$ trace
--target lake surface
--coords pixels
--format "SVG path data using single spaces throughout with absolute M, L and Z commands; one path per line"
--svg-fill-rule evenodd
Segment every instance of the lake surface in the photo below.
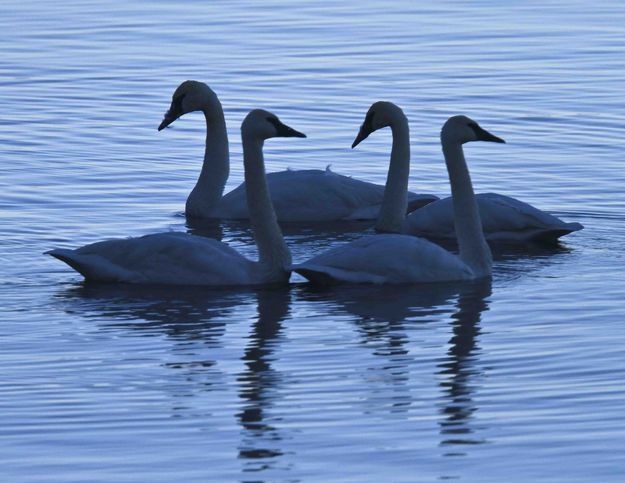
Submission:
M 507 5 L 492 0 L 439 2 L 357 2 L 330 5 L 323 2 L 228 2 L 8 1 L 0 5 L 0 204 L 1 230 L 0 473 L 2 481 L 439 481 L 619 481 L 625 472 L 625 168 L 625 9 L 622 2 L 530 1 Z M 349 149 L 371 101 L 389 100 L 401 105 L 411 122 L 412 142 L 411 190 L 442 195 L 450 192 L 437 135 L 448 116 L 464 112 L 507 141 L 506 145 L 471 144 L 466 151 L 476 191 L 507 193 L 586 227 L 564 239 L 560 247 L 497 251 L 492 284 L 312 289 L 295 276 L 289 288 L 268 290 L 171 289 L 87 286 L 70 268 L 42 253 L 54 247 L 75 247 L 101 239 L 173 230 L 207 234 L 212 230 L 187 226 L 181 212 L 201 166 L 205 128 L 201 114 L 189 114 L 161 133 L 156 131 L 176 86 L 185 79 L 199 79 L 213 87 L 224 105 L 231 143 L 230 190 L 243 180 L 239 124 L 250 108 L 268 108 L 309 139 L 269 141 L 265 150 L 268 171 L 324 167 L 379 184 L 385 181 L 390 143 L 389 130 L 377 132 L 355 150 Z M 285 229 L 296 262 L 367 231 L 366 225 L 324 231 Z M 255 257 L 251 233 L 245 224 L 227 223 L 220 227 L 223 240 Z

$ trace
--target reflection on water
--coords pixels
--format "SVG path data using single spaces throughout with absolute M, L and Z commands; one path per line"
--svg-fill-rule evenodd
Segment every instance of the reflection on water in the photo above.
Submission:
M 3 481 L 86 480 L 197 481 L 363 481 L 460 479 L 470 481 L 621 481 L 623 472 L 625 321 L 625 200 L 623 79 L 625 10 L 620 1 L 607 0 L 591 7 L 582 0 L 540 2 L 385 2 L 228 2 L 227 8 L 215 2 L 123 2 L 116 0 L 29 2 L 7 0 L 0 9 L 0 90 L 3 102 L 0 134 L 1 302 L 0 467 Z M 492 292 L 478 284 L 434 287 L 339 287 L 319 292 L 297 282 L 281 290 L 220 290 L 82 286 L 78 274 L 41 253 L 53 247 L 75 247 L 103 239 L 175 230 L 221 239 L 252 259 L 257 253 L 247 223 L 188 222 L 180 213 L 201 169 L 207 127 L 200 113 L 185 115 L 165 137 L 155 131 L 176 85 L 189 77 L 205 81 L 217 92 L 224 106 L 231 150 L 228 192 L 244 180 L 239 124 L 250 108 L 265 107 L 288 119 L 310 137 L 300 145 L 266 144 L 267 171 L 325 168 L 374 183 L 385 183 L 391 144 L 390 130 L 379 130 L 360 150 L 349 149 L 366 108 L 376 99 L 397 102 L 410 120 L 412 161 L 409 189 L 446 197 L 450 189 L 439 143 L 440 126 L 448 116 L 464 112 L 496 130 L 510 143 L 501 150 L 485 144 L 468 146 L 475 191 L 507 194 L 587 228 L 563 239 L 561 247 L 495 247 Z M 371 231 L 369 222 L 334 226 L 282 226 L 295 263 Z
M 414 332 L 414 324 L 423 324 L 433 320 L 450 311 L 449 306 L 453 303 L 455 310 L 450 316 L 452 333 L 447 354 L 439 365 L 440 386 L 443 391 L 441 404 L 441 445 L 453 445 L 474 444 L 482 441 L 469 436 L 474 432 L 470 423 L 472 413 L 476 410 L 471 395 L 479 386 L 479 371 L 476 367 L 479 354 L 476 338 L 479 334 L 479 323 L 482 313 L 488 309 L 487 299 L 491 294 L 491 281 L 479 281 L 470 283 L 417 285 L 407 286 L 350 286 L 327 289 L 308 289 L 307 298 L 314 300 L 332 301 L 337 309 L 351 313 L 363 347 L 372 349 L 372 354 L 385 360 L 384 365 L 365 368 L 366 385 L 373 386 L 370 411 L 376 406 L 389 407 L 392 412 L 407 412 L 414 402 L 411 393 L 410 372 L 415 360 L 410 354 L 415 347 L 415 340 L 411 340 L 410 334 Z M 375 389 L 375 384 L 383 384 L 381 388 Z M 380 397 L 393 399 L 380 401 Z
M 185 221 L 186 228 L 188 233 L 196 235 L 219 240 L 223 240 L 224 232 L 223 222 L 216 219 L 199 219 L 187 218 Z M 248 234 L 251 235 L 251 231 L 248 227 Z
M 258 318 L 253 325 L 243 359 L 246 369 L 236 378 L 239 385 L 239 395 L 243 402 L 243 408 L 237 415 L 242 427 L 241 443 L 239 447 L 239 457 L 250 461 L 244 465 L 244 472 L 255 472 L 270 468 L 273 460 L 283 454 L 283 437 L 276 424 L 268 421 L 266 414 L 271 411 L 273 401 L 277 396 L 283 377 L 271 365 L 275 348 L 280 344 L 280 333 L 283 321 L 289 313 L 290 295 L 289 291 L 259 291 L 257 304 Z M 281 420 L 279 416 L 273 418 L 277 423 Z
M 475 430 L 471 425 L 472 414 L 477 410 L 477 405 L 473 402 L 472 395 L 479 387 L 479 380 L 481 373 L 479 366 L 479 355 L 480 351 L 477 341 L 480 331 L 479 323 L 483 312 L 488 310 L 487 298 L 491 295 L 491 285 L 489 281 L 472 285 L 459 295 L 456 306 L 458 310 L 451 316 L 453 335 L 449 342 L 449 346 L 446 359 L 437 366 L 441 369 L 438 374 L 441 378 L 440 386 L 443 392 L 443 401 L 441 412 L 443 418 L 440 422 L 442 440 L 440 445 L 462 445 L 483 443 L 482 439 L 474 435 Z M 457 450 L 452 450 L 447 455 L 455 455 Z
M 102 321 L 100 327 L 104 330 L 112 330 L 127 329 L 144 336 L 166 335 L 174 340 L 197 340 L 208 346 L 215 346 L 225 331 L 226 324 L 223 319 L 250 294 L 243 292 L 231 292 L 198 287 L 175 287 L 107 284 L 82 284 L 60 293 L 58 297 L 72 303 L 66 310 L 77 311 Z
M 181 344 L 171 350 L 183 352 L 189 359 L 185 362 L 162 363 L 165 368 L 185 371 L 186 387 L 178 387 L 172 397 L 182 399 L 171 408 L 177 413 L 187 408 L 183 398 L 205 391 L 213 390 L 211 380 L 219 377 L 211 373 L 218 362 L 214 357 L 205 358 L 215 353 L 226 330 L 226 317 L 244 308 L 244 314 L 252 319 L 252 311 L 257 310 L 257 319 L 251 322 L 251 330 L 242 358 L 246 368 L 237 378 L 242 406 L 236 416 L 241 426 L 239 456 L 246 461 L 243 471 L 252 472 L 269 468 L 275 458 L 283 454 L 280 431 L 275 425 L 265 420 L 281 383 L 282 377 L 271 365 L 274 348 L 279 344 L 282 321 L 288 316 L 291 297 L 289 288 L 230 291 L 187 287 L 129 286 L 124 285 L 84 284 L 60 293 L 57 297 L 67 304 L 65 310 L 74 313 L 79 312 L 97 320 L 101 330 L 132 334 L 150 337 L 165 335 Z
M 80 313 L 97 321 L 100 331 L 115 332 L 118 336 L 166 337 L 176 343 L 170 351 L 186 355 L 186 361 L 163 362 L 163 367 L 186 373 L 182 385 L 178 382 L 170 397 L 179 401 L 171 406 L 172 416 L 183 416 L 190 406 L 184 399 L 202 392 L 219 390 L 223 382 L 215 367 L 220 365 L 219 355 L 224 354 L 221 339 L 225 336 L 229 319 L 241 312 L 249 330 L 239 356 L 244 365 L 236 378 L 240 403 L 235 416 L 240 426 L 238 450 L 244 473 L 275 470 L 289 471 L 288 457 L 295 451 L 290 446 L 291 434 L 284 428 L 289 418 L 279 412 L 279 402 L 289 390 L 289 378 L 276 368 L 281 353 L 278 349 L 293 342 L 283 337 L 283 325 L 289 317 L 293 294 L 300 303 L 321 304 L 329 317 L 339 318 L 348 313 L 362 348 L 383 363 L 368 364 L 359 369 L 358 386 L 368 394 L 363 400 L 364 415 L 385 412 L 408 418 L 415 402 L 411 386 L 411 375 L 418 361 L 411 354 L 419 350 L 418 327 L 423 327 L 445 314 L 450 318 L 452 334 L 446 356 L 441 353 L 437 374 L 442 391 L 440 429 L 442 446 L 472 444 L 483 440 L 471 435 L 476 431 L 471 424 L 471 416 L 477 409 L 471 395 L 479 389 L 478 349 L 476 341 L 481 313 L 488 309 L 487 299 L 491 292 L 490 283 L 459 283 L 385 287 L 367 286 L 350 286 L 321 289 L 305 286 L 293 286 L 289 288 L 233 291 L 205 290 L 195 287 L 172 288 L 111 285 L 80 285 L 61 292 L 57 296 L 68 313 Z

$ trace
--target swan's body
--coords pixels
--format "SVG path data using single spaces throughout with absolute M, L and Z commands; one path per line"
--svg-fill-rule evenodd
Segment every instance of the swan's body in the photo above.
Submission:
M 367 236 L 329 250 L 301 264 L 294 266 L 293 270 L 315 284 L 355 283 L 392 284 L 466 280 L 475 278 L 471 269 L 456 256 L 437 245 L 421 238 L 398 234 L 380 234 Z
M 583 228 L 580 223 L 567 223 L 554 216 L 516 199 L 495 193 L 482 193 L 476 195 L 482 225 L 485 236 L 488 241 L 499 242 L 540 242 L 555 243 L 558 238 Z M 454 224 L 453 205 L 452 197 L 448 197 L 437 201 L 414 211 L 407 216 L 402 231 L 409 234 L 435 239 L 456 239 Z
M 278 221 L 285 222 L 317 222 L 343 220 L 372 220 L 377 218 L 383 201 L 385 187 L 338 174 L 327 170 L 290 170 L 269 174 L 267 178 Z M 198 180 L 186 203 L 186 215 L 191 218 L 249 219 L 245 191 L 245 183 L 222 197 L 229 174 L 229 148 L 223 109 L 215 93 L 205 84 L 194 81 L 186 81 L 179 86 L 173 96 L 171 106 L 159 128 L 163 129 L 184 114 L 198 110 L 204 113 L 207 125 L 206 148 L 202 170 Z M 438 199 L 435 195 L 408 194 L 408 212 Z
M 324 170 L 291 170 L 269 173 L 267 177 L 270 192 L 279 222 L 318 222 L 344 220 L 374 220 L 378 217 L 385 190 L 384 186 L 359 180 L 333 172 L 328 167 Z M 214 218 L 225 219 L 249 219 L 245 191 L 245 182 L 238 187 L 223 196 L 212 214 Z M 408 192 L 407 212 L 416 210 L 438 199 L 432 195 L 420 195 Z
M 463 116 L 455 116 L 446 122 L 441 133 L 441 141 L 451 184 L 460 254 L 455 255 L 426 240 L 405 235 L 377 235 L 369 236 L 335 248 L 293 267 L 294 271 L 302 275 L 313 283 L 328 284 L 344 282 L 353 283 L 403 283 L 436 282 L 475 279 L 490 276 L 492 261 L 491 254 L 481 229 L 480 217 L 462 147 L 465 142 L 479 140 L 499 142 L 503 141 L 482 129 L 473 121 Z M 381 127 L 403 125 L 407 130 L 407 121 L 398 107 L 388 103 L 374 103 L 369 111 L 354 145 Z M 402 222 L 402 201 L 397 190 L 388 193 L 394 195 L 387 205 L 388 220 L 396 221 L 384 224 L 388 231 L 397 231 Z M 409 167 L 409 150 L 406 137 L 403 145 L 394 143 L 391 159 Z
M 180 233 L 160 233 L 137 238 L 110 240 L 88 245 L 75 250 L 63 249 L 51 250 L 49 254 L 63 261 L 79 272 L 89 281 L 150 284 L 228 286 L 235 285 L 255 285 L 289 282 L 291 257 L 285 244 L 272 207 L 265 177 L 262 150 L 264 140 L 271 137 L 304 137 L 304 135 L 284 125 L 272 114 L 259 109 L 249 113 L 242 126 L 245 172 L 252 227 L 259 254 L 259 261 L 249 260 L 227 245 L 217 240 Z
M 65 249 L 55 249 L 48 253 L 66 263 L 79 272 L 88 280 L 103 282 L 116 282 L 144 284 L 193 285 L 253 285 L 265 280 L 258 263 L 247 259 L 226 244 L 216 240 L 182 233 L 169 232 L 148 235 L 136 238 L 107 240 L 84 246 L 75 250 Z

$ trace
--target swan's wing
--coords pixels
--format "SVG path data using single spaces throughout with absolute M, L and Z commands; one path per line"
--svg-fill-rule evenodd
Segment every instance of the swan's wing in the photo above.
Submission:
M 358 283 L 407 283 L 430 282 L 470 279 L 473 273 L 459 258 L 438 246 L 423 239 L 402 235 L 373 235 L 336 247 L 301 264 L 294 266 L 293 270 L 314 282 L 325 284 L 341 282 Z
M 485 235 L 488 240 L 527 241 L 533 240 L 554 241 L 559 237 L 584 228 L 578 223 L 567 223 L 554 216 L 516 199 L 495 193 L 483 193 L 476 196 Z M 444 238 L 455 238 L 452 198 L 446 198 L 430 204 L 410 214 L 407 218 L 404 226 L 407 233 L 424 236 Z
M 373 219 L 377 218 L 384 194 L 384 186 L 362 181 L 335 173 L 328 170 L 300 170 L 276 172 L 266 175 L 274 207 L 279 221 L 288 222 L 303 222 L 326 221 L 345 219 L 355 220 L 360 219 Z M 217 216 L 222 218 L 243 219 L 248 217 L 245 189 L 244 183 L 222 198 L 217 210 Z M 413 207 L 426 204 L 436 199 L 434 195 L 420 195 L 409 193 L 409 206 Z
M 528 227 L 545 228 L 559 228 L 563 229 L 570 228 L 572 232 L 583 228 L 579 223 L 567 223 L 552 215 L 536 208 L 529 204 L 514 198 L 494 193 L 484 193 L 477 195 L 478 204 L 480 208 L 480 214 L 484 213 L 484 218 L 483 225 L 486 231 L 492 232 L 496 231 L 502 227 L 508 230 L 522 230 Z
M 455 230 L 454 226 L 452 198 L 448 197 L 434 202 L 411 213 L 405 218 L 403 232 L 419 236 L 431 236 L 445 238 L 451 238 L 455 237 Z
M 222 242 L 212 239 L 180 233 L 159 233 L 136 238 L 108 240 L 84 246 L 75 250 L 57 249 L 47 253 L 65 262 L 81 274 L 88 280 L 106 282 L 142 283 L 188 285 L 234 285 L 250 283 L 251 270 L 253 263 Z

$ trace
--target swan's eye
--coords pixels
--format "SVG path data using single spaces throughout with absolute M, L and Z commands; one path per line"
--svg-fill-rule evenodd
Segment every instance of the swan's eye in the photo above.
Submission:
M 173 107 L 175 111 L 180 112 L 182 111 L 182 103 L 184 98 L 186 94 L 184 92 L 183 94 L 176 96 L 172 99 L 172 107 Z
M 477 136 L 480 129 L 479 125 L 477 123 L 473 122 L 469 122 L 467 125 L 473 130 L 476 135 Z
M 373 111 L 369 111 L 366 116 L 364 121 L 363 124 L 365 126 L 370 130 L 374 129 L 373 128 L 373 118 L 375 114 L 375 112 Z
M 273 117 L 267 117 L 266 120 L 272 124 L 278 129 L 280 123 L 277 118 Z

